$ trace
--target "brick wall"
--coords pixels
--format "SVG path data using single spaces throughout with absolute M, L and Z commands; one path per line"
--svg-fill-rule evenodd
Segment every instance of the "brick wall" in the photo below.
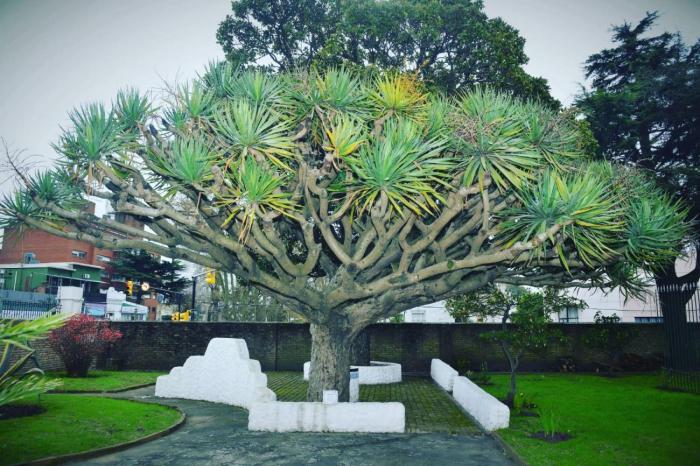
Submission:
M 301 371 L 303 363 L 310 358 L 310 336 L 307 324 L 257 323 L 228 323 L 120 322 L 111 324 L 124 334 L 124 338 L 98 359 L 98 367 L 120 369 L 166 370 L 183 363 L 189 355 L 203 354 L 210 339 L 216 337 L 236 337 L 246 339 L 251 357 L 260 361 L 264 371 L 279 370 Z M 438 357 L 462 371 L 469 369 L 477 370 L 483 361 L 487 362 L 489 370 L 505 370 L 507 366 L 499 347 L 480 338 L 479 334 L 496 329 L 497 325 L 475 324 L 377 324 L 370 327 L 364 340 L 365 350 L 373 360 L 400 362 L 407 373 L 428 373 L 431 358 Z M 594 370 L 597 361 L 605 360 L 603 356 L 586 347 L 583 336 L 592 329 L 593 324 L 562 325 L 555 324 L 568 338 L 564 345 L 554 345 L 542 354 L 526 354 L 521 363 L 521 371 L 545 371 L 558 370 L 561 357 L 571 357 L 579 370 Z M 625 351 L 650 359 L 661 360 L 666 352 L 665 333 L 662 325 L 652 324 L 644 325 L 622 324 L 639 333 Z
M 499 329 L 501 325 L 491 324 L 381 324 L 370 327 L 370 352 L 373 360 L 401 362 L 404 373 L 424 373 L 429 371 L 430 359 L 438 357 L 460 371 L 471 370 L 479 370 L 482 362 L 486 362 L 489 370 L 502 371 L 508 369 L 508 365 L 498 344 L 486 341 L 478 335 Z M 597 362 L 606 361 L 605 356 L 589 348 L 584 341 L 585 334 L 593 330 L 594 324 L 551 324 L 561 330 L 567 338 L 563 344 L 552 345 L 546 351 L 533 354 L 527 352 L 522 359 L 519 369 L 525 371 L 555 371 L 559 369 L 561 358 L 571 358 L 579 371 L 591 371 L 598 367 Z M 667 351 L 663 325 L 657 324 L 640 325 L 630 324 L 619 324 L 638 334 L 624 352 L 636 354 L 649 361 L 662 361 Z
M 51 370 L 63 370 L 64 366 L 59 356 L 51 348 L 46 339 L 40 339 L 32 342 L 31 344 L 35 351 L 34 356 L 28 360 L 26 364 L 21 369 L 21 373 L 36 367 L 46 371 Z M 18 360 L 26 354 L 24 350 L 16 348 L 13 348 L 9 360 L 10 365 Z

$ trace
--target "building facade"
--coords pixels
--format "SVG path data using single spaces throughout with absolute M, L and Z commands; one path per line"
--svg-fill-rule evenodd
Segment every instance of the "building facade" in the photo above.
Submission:
M 86 294 L 98 293 L 103 284 L 102 277 L 104 270 L 102 266 L 72 262 L 51 262 L 47 263 L 0 263 L 0 289 L 16 291 L 23 291 L 56 295 L 60 286 L 75 286 L 83 288 Z

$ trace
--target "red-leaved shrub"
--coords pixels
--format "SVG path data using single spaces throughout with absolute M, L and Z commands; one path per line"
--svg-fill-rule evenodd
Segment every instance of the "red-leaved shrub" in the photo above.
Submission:
M 60 355 L 69 377 L 86 377 L 92 360 L 104 349 L 107 344 L 117 341 L 123 335 L 118 331 L 113 331 L 105 321 L 99 321 L 88 315 L 81 314 L 72 317 L 62 326 L 52 331 L 49 337 L 50 346 Z

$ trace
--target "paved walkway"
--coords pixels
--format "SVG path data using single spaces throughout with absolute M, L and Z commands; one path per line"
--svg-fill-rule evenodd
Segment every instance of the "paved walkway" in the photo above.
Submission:
M 247 430 L 247 410 L 225 405 L 187 400 L 160 399 L 153 396 L 153 386 L 119 394 L 119 397 L 137 399 L 176 406 L 187 414 L 186 424 L 170 435 L 123 451 L 74 464 L 95 465 L 158 465 L 163 464 L 188 466 L 207 465 L 394 465 L 458 465 L 467 466 L 514 465 L 493 439 L 485 435 L 413 434 L 332 434 L 251 432 Z

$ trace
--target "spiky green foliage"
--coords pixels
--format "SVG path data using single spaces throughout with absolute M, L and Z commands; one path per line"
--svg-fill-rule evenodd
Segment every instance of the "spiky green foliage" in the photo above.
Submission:
M 287 166 L 282 159 L 291 157 L 292 142 L 289 133 L 288 123 L 282 119 L 268 108 L 257 106 L 246 100 L 240 100 L 221 105 L 214 114 L 214 130 L 222 140 L 222 146 L 236 158 L 245 158 L 249 153 L 257 158 L 266 157 L 273 163 L 279 167 L 286 168 Z
M 114 111 L 116 122 L 128 135 L 129 131 L 138 137 L 139 132 L 139 125 L 144 124 L 146 118 L 150 115 L 153 110 L 149 101 L 145 95 L 140 94 L 138 90 L 131 88 L 124 90 L 120 90 L 117 94 L 116 102 L 114 104 Z
M 555 248 L 564 266 L 568 268 L 568 264 L 562 248 L 566 241 L 571 241 L 582 261 L 591 267 L 596 263 L 603 263 L 614 255 L 616 236 L 622 228 L 621 213 L 616 207 L 616 199 L 612 197 L 606 187 L 609 183 L 601 183 L 595 171 L 591 170 L 562 177 L 554 171 L 545 171 L 538 183 L 528 182 L 518 194 L 520 204 L 504 211 L 502 229 L 508 240 L 506 245 L 511 247 L 514 243 L 537 240 L 538 235 L 545 235 L 544 241 L 531 252 L 541 258 L 551 246 Z M 561 227 L 556 231 L 551 230 L 557 226 Z
M 118 131 L 119 125 L 115 120 L 113 112 L 108 112 L 102 104 L 91 104 L 75 110 L 68 116 L 73 126 L 71 131 L 65 131 L 60 140 L 54 147 L 69 163 L 74 164 L 82 168 L 87 168 L 107 154 L 111 154 L 121 148 Z
M 439 191 L 447 185 L 454 160 L 441 154 L 446 141 L 441 139 L 424 140 L 417 126 L 409 120 L 401 119 L 387 122 L 382 138 L 376 138 L 362 148 L 357 156 L 348 158 L 347 162 L 354 176 L 347 184 L 356 197 L 356 202 L 360 213 L 370 208 L 384 195 L 390 207 L 401 213 L 407 208 L 418 215 L 434 212 L 438 209 L 437 201 L 445 201 Z
M 394 116 L 411 118 L 417 121 L 422 121 L 425 116 L 425 105 L 427 100 L 427 96 L 421 88 L 421 83 L 411 76 L 407 75 L 394 74 L 385 76 L 378 77 L 374 85 L 374 89 L 370 92 L 370 96 L 376 117 L 383 118 Z
M 65 320 L 67 315 L 58 314 L 33 320 L 15 322 L 7 320 L 0 320 L 0 345 L 3 349 L 0 359 L 0 406 L 54 389 L 61 385 L 61 382 L 43 377 L 41 371 L 34 369 L 19 376 L 19 371 L 33 353 L 30 342 L 43 336 L 50 330 L 59 327 Z M 10 365 L 9 361 L 11 352 L 17 349 L 23 350 L 24 354 Z
M 571 112 L 559 113 L 487 88 L 477 88 L 456 96 L 431 95 L 415 76 L 352 72 L 342 68 L 274 76 L 213 63 L 198 80 L 178 87 L 162 110 L 130 91 L 123 94 L 111 112 L 99 105 L 86 106 L 72 113 L 73 125 L 57 143 L 65 171 L 35 179 L 23 175 L 23 192 L 0 202 L 4 224 L 37 226 L 52 233 L 117 249 L 141 249 L 233 273 L 270 294 L 311 322 L 317 345 L 333 345 L 319 365 L 336 358 L 337 368 L 311 378 L 311 399 L 318 399 L 324 387 L 347 391 L 346 349 L 365 326 L 406 309 L 478 289 L 489 283 L 622 287 L 631 292 L 639 290 L 639 272 L 668 264 L 680 251 L 688 229 L 684 207 L 660 195 L 651 176 L 604 162 L 592 163 L 580 149 L 582 138 Z M 142 230 L 80 212 L 74 199 L 89 192 L 108 200 L 115 211 L 135 217 L 150 228 Z M 69 195 L 56 182 L 61 176 L 69 180 Z M 312 350 L 312 362 L 321 354 Z
M 277 176 L 271 171 L 255 162 L 252 158 L 247 157 L 238 165 L 232 167 L 235 178 L 234 185 L 230 195 L 223 198 L 220 204 L 229 207 L 230 213 L 223 226 L 235 221 L 236 217 L 240 217 L 243 227 L 240 232 L 240 240 L 245 237 L 257 218 L 265 216 L 268 212 L 273 211 L 286 215 L 292 215 L 295 208 L 288 193 L 282 191 L 285 179 Z
M 174 194 L 179 187 L 203 186 L 211 177 L 211 165 L 215 157 L 214 153 L 207 145 L 205 141 L 191 137 L 178 138 L 173 141 L 169 150 L 153 157 L 154 162 L 160 165 L 163 173 L 174 180 L 179 180 L 179 183 L 173 184 L 169 193 Z
M 511 187 L 519 188 L 524 181 L 533 179 L 536 173 L 546 165 L 546 158 L 527 142 L 524 118 L 532 118 L 529 114 L 525 113 L 521 104 L 508 95 L 499 93 L 487 88 L 478 88 L 462 96 L 457 103 L 458 110 L 453 118 L 454 138 L 456 150 L 466 155 L 463 162 L 464 168 L 463 183 L 469 187 L 476 179 L 483 187 L 485 175 L 491 176 L 499 188 L 504 189 Z
M 631 203 L 626 215 L 626 228 L 624 235 L 626 256 L 631 262 L 653 270 L 659 266 L 675 259 L 678 254 L 678 246 L 689 232 L 689 227 L 684 223 L 687 216 L 687 208 L 681 205 L 679 201 L 673 201 L 668 196 L 659 194 L 654 197 L 640 198 Z
M 190 118 L 195 120 L 209 117 L 214 110 L 215 98 L 214 94 L 209 90 L 207 90 L 201 82 L 196 81 L 190 85 L 188 84 L 181 86 L 178 96 L 177 103 L 180 110 Z M 172 119 L 177 120 L 177 117 Z

